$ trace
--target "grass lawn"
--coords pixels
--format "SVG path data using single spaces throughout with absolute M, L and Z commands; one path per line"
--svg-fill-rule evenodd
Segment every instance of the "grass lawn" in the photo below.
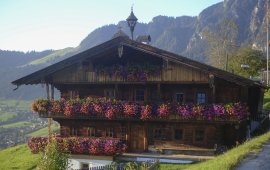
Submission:
M 16 116 L 18 114 L 11 112 L 0 112 L 0 122 L 2 122 L 6 121 L 11 118 Z
M 6 124 L 2 126 L 0 126 L 0 127 L 7 128 L 11 128 L 18 127 L 29 126 L 33 124 L 30 122 L 24 121 L 20 121 L 15 123 Z
M 48 127 L 46 127 L 41 129 L 40 129 L 34 132 L 27 134 L 27 136 L 48 136 Z M 59 129 L 59 128 L 57 124 L 52 124 L 51 129 L 53 133 L 55 133 L 60 134 L 58 133 Z
M 180 170 L 187 169 L 192 165 L 190 164 L 174 164 L 160 163 L 160 169 L 163 170 Z
M 270 132 L 269 132 L 265 134 L 257 137 L 233 149 L 232 149 L 224 154 L 216 157 L 216 158 L 207 161 L 194 164 L 192 164 L 189 166 L 183 167 L 179 167 L 179 169 L 198 170 L 224 170 L 228 170 L 232 169 L 240 163 L 249 153 L 253 152 L 257 153 L 261 150 L 262 146 L 262 144 L 269 140 L 270 140 Z M 164 167 L 165 170 L 167 169 L 170 170 L 177 169 L 177 165 L 172 165 L 168 167 Z
M 39 154 L 32 154 L 28 148 L 26 144 L 21 144 L 23 145 L 20 145 L 2 150 L 0 150 L 0 169 L 5 170 L 10 170 L 14 169 L 21 170 L 30 170 L 35 168 L 39 158 Z
M 269 90 L 265 92 L 264 97 L 264 105 L 262 105 L 266 108 L 270 109 L 270 90 Z

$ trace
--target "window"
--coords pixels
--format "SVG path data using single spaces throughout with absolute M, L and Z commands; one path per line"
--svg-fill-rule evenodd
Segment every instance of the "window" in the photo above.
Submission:
M 79 128 L 75 127 L 71 127 L 70 130 L 70 136 L 79 136 L 80 135 L 79 132 Z
M 96 135 L 96 131 L 94 127 L 88 127 L 87 131 L 88 135 L 88 136 L 93 137 L 97 136 Z
M 113 128 L 106 128 L 106 137 L 113 137 Z
M 165 130 L 161 128 L 158 128 L 154 130 L 154 139 L 165 140 L 166 139 L 166 135 Z
M 70 92 L 69 90 L 69 95 L 70 99 L 74 99 L 79 97 L 79 93 L 78 90 L 71 90 Z
M 125 127 L 121 127 L 121 131 L 120 129 L 121 135 L 121 140 L 126 140 L 126 138 L 127 128 Z
M 112 89 L 105 89 L 104 92 L 104 96 L 107 98 L 113 99 L 115 96 L 114 90 Z
M 136 96 L 135 100 L 138 101 L 144 101 L 144 90 L 143 89 L 140 89 L 136 90 Z
M 183 104 L 184 102 L 184 94 L 182 93 L 176 93 L 176 102 Z
M 155 129 L 154 132 L 154 137 L 155 139 L 159 139 L 161 137 L 162 133 L 161 129 Z
M 181 129 L 175 129 L 174 134 L 174 139 L 177 140 L 182 140 L 183 138 L 183 130 Z
M 69 129 L 70 131 L 69 127 L 61 126 L 60 127 L 60 132 L 61 136 L 69 136 L 70 134 Z
M 197 102 L 198 104 L 202 104 L 206 103 L 206 93 L 197 93 Z
M 204 140 L 204 130 L 196 130 L 195 133 L 195 141 L 198 142 L 203 142 Z

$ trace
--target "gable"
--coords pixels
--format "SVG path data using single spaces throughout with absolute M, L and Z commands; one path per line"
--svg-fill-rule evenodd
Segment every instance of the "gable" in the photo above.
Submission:
M 147 66 L 142 69 L 139 67 L 144 67 L 144 63 L 139 63 L 127 66 L 121 64 L 120 62 L 112 64 L 112 65 L 100 68 L 100 65 L 93 65 L 91 62 L 87 65 L 75 65 L 71 67 L 61 70 L 51 75 L 53 84 L 72 83 L 106 83 L 115 82 L 119 83 L 132 82 L 164 82 L 187 83 L 208 83 L 209 75 L 197 69 L 180 64 L 169 62 L 166 66 L 162 65 L 149 65 L 152 69 L 154 66 L 156 70 L 152 73 L 147 71 Z M 120 70 L 115 67 L 131 67 L 141 69 L 137 71 L 128 71 L 131 69 L 127 69 L 127 76 L 125 78 L 120 71 Z M 141 79 L 137 78 L 138 74 L 145 74 L 146 78 Z M 116 69 L 115 71 L 112 69 Z

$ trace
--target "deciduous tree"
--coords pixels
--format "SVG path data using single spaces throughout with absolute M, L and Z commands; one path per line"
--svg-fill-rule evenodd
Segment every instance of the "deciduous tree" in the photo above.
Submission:
M 215 31 L 207 31 L 209 30 L 204 31 L 203 36 L 206 40 L 208 44 L 207 56 L 210 63 L 212 65 L 219 68 L 224 69 L 226 68 L 226 61 L 227 55 L 232 55 L 234 52 L 236 48 L 236 40 L 238 32 L 238 28 L 236 24 L 233 19 L 225 19 L 218 25 Z

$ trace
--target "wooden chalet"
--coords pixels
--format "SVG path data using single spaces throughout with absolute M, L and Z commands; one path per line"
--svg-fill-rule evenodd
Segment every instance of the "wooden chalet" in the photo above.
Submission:
M 124 101 L 149 104 L 162 102 L 183 104 L 187 103 L 196 104 L 214 104 L 242 102 L 247 104 L 249 111 L 249 116 L 261 114 L 262 106 L 264 87 L 259 83 L 213 67 L 155 47 L 134 41 L 123 35 L 119 35 L 113 39 L 38 71 L 14 81 L 11 83 L 18 86 L 33 84 L 47 84 L 47 89 L 48 97 L 53 99 L 53 87 L 57 88 L 61 92 L 61 97 L 67 100 L 78 98 L 82 99 L 90 96 L 95 97 L 104 97 Z M 220 145 L 233 146 L 236 142 L 240 142 L 245 139 L 247 130 L 249 123 L 246 117 L 239 119 L 183 119 L 171 116 L 167 117 L 160 117 L 144 120 L 134 117 L 117 116 L 111 119 L 101 116 L 89 116 L 78 113 L 71 116 L 67 116 L 63 114 L 52 114 L 42 112 L 39 117 L 52 118 L 59 123 L 61 128 L 60 135 L 64 137 L 69 136 L 78 136 L 108 138 L 113 138 L 120 139 L 126 142 L 129 152 L 141 152 L 146 151 L 150 148 L 174 148 L 186 146 L 196 146 L 208 148 L 214 148 L 215 144 Z M 131 69 L 134 68 L 140 71 L 144 71 L 142 75 L 134 74 Z

